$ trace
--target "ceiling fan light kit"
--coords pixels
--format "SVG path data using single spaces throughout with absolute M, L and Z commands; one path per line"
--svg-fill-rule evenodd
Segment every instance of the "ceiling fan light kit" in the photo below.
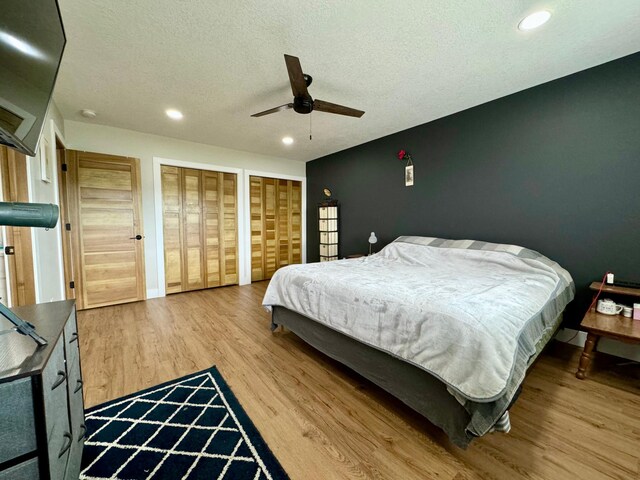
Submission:
M 303 73 L 299 58 L 285 54 L 284 57 L 294 98 L 292 103 L 285 104 L 280 106 L 251 115 L 253 117 L 259 117 L 289 109 L 293 109 L 296 113 L 303 114 L 309 114 L 313 111 L 322 111 L 328 113 L 337 114 L 359 118 L 366 112 L 341 105 L 328 102 L 321 100 L 314 100 L 309 93 L 307 87 L 312 84 L 313 79 L 311 76 Z

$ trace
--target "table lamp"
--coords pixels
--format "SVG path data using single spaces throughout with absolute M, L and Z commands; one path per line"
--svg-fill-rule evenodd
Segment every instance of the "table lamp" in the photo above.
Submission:
M 372 253 L 372 245 L 376 243 L 377 243 L 377 237 L 376 237 L 374 232 L 371 232 L 370 236 L 368 240 L 369 244 L 369 255 L 373 254 Z

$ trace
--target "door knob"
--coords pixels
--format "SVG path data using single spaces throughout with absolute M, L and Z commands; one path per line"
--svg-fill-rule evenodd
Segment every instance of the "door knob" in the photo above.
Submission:
M 142 235 L 139 234 L 134 237 L 130 237 L 130 239 L 141 240 L 143 238 Z

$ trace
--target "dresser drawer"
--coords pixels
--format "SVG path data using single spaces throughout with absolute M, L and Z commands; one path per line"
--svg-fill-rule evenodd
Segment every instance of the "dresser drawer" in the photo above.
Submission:
M 51 479 L 63 479 L 70 448 L 73 440 L 69 423 L 67 377 L 64 355 L 64 340 L 62 335 L 55 346 L 50 359 L 43 373 L 44 414 L 45 418 L 47 441 L 47 446 Z
M 39 480 L 38 458 L 34 458 L 32 459 L 12 467 L 4 471 L 0 472 L 0 480 Z
M 64 349 L 64 344 L 62 336 L 60 336 L 52 352 L 49 360 L 42 374 L 42 378 L 44 394 L 46 400 L 48 393 L 55 389 L 59 389 L 66 378 L 65 354 Z
M 69 453 L 69 457 L 67 462 L 64 480 L 78 480 L 81 468 L 82 455 L 84 439 L 82 439 L 78 442 L 75 437 Z
M 81 441 L 86 433 L 84 411 L 82 381 L 78 370 L 72 368 L 71 372 L 69 374 L 69 411 L 71 419 L 71 430 L 75 441 Z
M 0 464 L 19 456 L 36 450 L 37 446 L 36 439 L 31 376 L 19 380 L 0 384 L 0 423 Z

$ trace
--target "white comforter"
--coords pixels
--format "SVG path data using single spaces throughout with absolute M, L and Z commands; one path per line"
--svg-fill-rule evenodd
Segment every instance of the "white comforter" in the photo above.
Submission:
M 282 306 L 322 323 L 342 333 L 414 364 L 434 374 L 467 399 L 484 402 L 491 401 L 502 395 L 513 371 L 519 337 L 528 321 L 535 317 L 554 296 L 560 281 L 559 276 L 552 268 L 535 259 L 520 258 L 506 252 L 442 248 L 394 242 L 388 245 L 378 254 L 357 259 L 289 266 L 278 270 L 270 282 L 263 301 L 265 307 Z

